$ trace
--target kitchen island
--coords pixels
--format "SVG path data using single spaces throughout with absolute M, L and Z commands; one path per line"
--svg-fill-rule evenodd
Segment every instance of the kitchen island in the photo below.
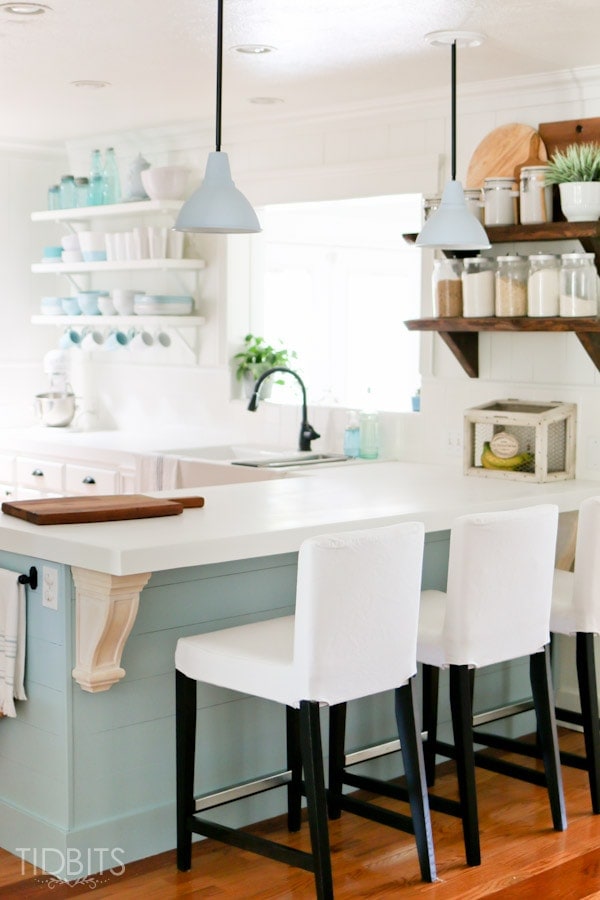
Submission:
M 88 873 L 104 869 L 111 849 L 123 863 L 174 847 L 174 649 L 178 637 L 293 611 L 297 552 L 302 540 L 311 535 L 413 519 L 425 522 L 424 587 L 444 587 L 450 522 L 459 514 L 552 502 L 563 512 L 576 510 L 583 499 L 600 492 L 600 482 L 560 481 L 543 484 L 470 478 L 448 467 L 389 462 L 349 463 L 316 467 L 281 479 L 180 491 L 205 496 L 205 507 L 166 518 L 82 525 L 35 526 L 3 514 L 0 518 L 0 565 L 21 572 L 37 566 L 41 585 L 28 591 L 27 700 L 17 704 L 17 719 L 2 720 L 0 784 L 0 845 L 63 877 L 73 877 L 73 870 L 57 864 L 76 856 Z M 282 712 L 263 700 L 210 687 L 199 689 L 199 727 L 215 734 L 215 751 L 202 760 L 204 790 L 282 769 L 285 759 Z M 380 695 L 351 705 L 348 744 L 355 747 L 387 738 L 395 733 L 390 695 Z M 486 707 L 522 697 L 527 678 L 527 662 L 504 667 L 499 679 L 493 666 L 478 681 L 477 705 Z M 247 799 L 238 810 L 223 808 L 221 821 L 237 824 L 261 819 L 282 812 L 285 791 Z M 58 582 L 58 610 L 42 605 L 45 569 L 53 569 Z M 385 775 L 400 771 L 394 756 L 369 764 Z M 54 857 L 41 862 L 43 848 L 53 848 Z M 234 738 L 234 728 L 244 728 L 244 744 Z

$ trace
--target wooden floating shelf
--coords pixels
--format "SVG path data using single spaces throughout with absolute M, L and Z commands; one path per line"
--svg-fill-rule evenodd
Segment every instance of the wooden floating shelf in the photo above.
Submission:
M 432 318 L 409 320 L 404 323 L 410 331 L 436 331 L 447 345 L 468 375 L 476 379 L 479 374 L 478 332 L 518 332 L 531 333 L 536 332 L 575 333 L 596 367 L 600 371 L 600 319 L 593 317 L 580 318 L 562 317 L 500 317 L 478 318 L 450 317 L 436 317 Z

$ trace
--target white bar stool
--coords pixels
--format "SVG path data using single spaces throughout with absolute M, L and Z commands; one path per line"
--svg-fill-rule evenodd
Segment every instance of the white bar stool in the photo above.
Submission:
M 404 699 L 397 714 L 402 717 L 407 706 L 412 709 L 412 723 L 405 723 L 407 768 L 412 774 L 411 807 L 422 875 L 429 882 L 436 878 L 420 733 L 415 725 L 410 681 L 416 670 L 416 639 L 425 528 L 419 522 L 402 524 L 317 537 L 304 541 L 299 552 L 295 615 L 178 639 L 176 655 L 177 865 L 183 872 L 191 867 L 192 833 L 201 834 L 314 872 L 317 898 L 332 898 L 333 890 L 319 717 L 319 704 L 338 704 L 399 687 Z M 194 767 L 196 732 L 196 682 L 204 682 L 272 700 L 287 706 L 288 777 L 267 783 L 266 788 L 288 784 L 288 828 L 299 830 L 302 792 L 306 795 L 312 853 L 302 852 L 246 832 L 210 822 L 197 814 L 231 799 L 231 792 L 196 799 L 194 795 Z M 240 790 L 245 795 L 266 789 L 260 781 Z M 400 634 L 408 634 L 406 658 L 398 651 Z
M 474 752 L 473 715 L 473 675 L 477 668 L 522 657 L 530 656 L 530 677 L 545 773 L 519 767 L 530 782 L 547 785 L 554 829 L 565 830 L 566 824 L 549 659 L 549 625 L 558 517 L 558 507 L 546 504 L 523 509 L 459 517 L 451 527 L 447 592 L 429 591 L 422 592 L 417 657 L 423 664 L 424 727 L 428 734 L 424 747 L 429 785 L 435 783 L 435 752 L 456 760 L 460 801 L 452 801 L 430 795 L 430 808 L 461 817 L 468 865 L 477 865 L 481 862 L 475 775 L 475 763 L 512 775 L 517 774 L 510 765 L 488 765 L 486 756 Z M 439 669 L 449 667 L 451 709 L 454 745 L 437 741 L 437 702 Z M 475 742 L 481 743 L 480 734 L 475 734 Z
M 600 634 L 600 495 L 586 500 L 580 506 L 578 521 L 574 573 L 555 569 L 550 625 L 552 634 L 576 635 L 576 663 L 581 712 L 576 712 L 560 707 L 555 708 L 558 719 L 583 726 L 585 749 L 585 757 L 561 751 L 560 758 L 564 764 L 588 771 L 593 813 L 600 814 L 600 728 L 594 644 L 594 634 Z

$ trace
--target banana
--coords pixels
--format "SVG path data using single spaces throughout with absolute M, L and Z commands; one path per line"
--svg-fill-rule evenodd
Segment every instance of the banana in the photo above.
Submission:
M 532 462 L 534 458 L 533 454 L 526 451 L 508 458 L 502 458 L 497 456 L 492 452 L 489 442 L 484 442 L 481 460 L 482 466 L 487 469 L 498 470 L 515 470 L 524 466 Z

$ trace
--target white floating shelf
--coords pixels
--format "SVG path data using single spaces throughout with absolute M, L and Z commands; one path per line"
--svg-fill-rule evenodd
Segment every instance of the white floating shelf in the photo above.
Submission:
M 126 316 L 115 315 L 111 316 L 105 315 L 88 316 L 82 315 L 77 316 L 33 315 L 30 323 L 37 325 L 48 325 L 65 326 L 70 325 L 74 327 L 94 326 L 98 328 L 121 326 L 134 327 L 141 324 L 175 328 L 198 327 L 204 325 L 206 321 L 205 317 L 193 315 L 186 316 L 150 315 L 136 315 Z
M 31 221 L 38 222 L 84 221 L 92 218 L 106 218 L 113 217 L 134 216 L 143 214 L 166 213 L 172 214 L 181 208 L 183 201 L 177 200 L 160 201 L 156 200 L 148 200 L 144 201 L 133 201 L 128 203 L 94 206 L 60 210 L 48 210 L 31 212 Z
M 180 271 L 191 271 L 204 269 L 206 265 L 205 260 L 194 258 L 173 259 L 172 258 L 160 259 L 125 260 L 96 262 L 85 262 L 69 264 L 65 263 L 38 263 L 32 265 L 31 272 L 38 274 L 81 274 L 97 272 L 130 271 L 155 271 L 159 270 Z

